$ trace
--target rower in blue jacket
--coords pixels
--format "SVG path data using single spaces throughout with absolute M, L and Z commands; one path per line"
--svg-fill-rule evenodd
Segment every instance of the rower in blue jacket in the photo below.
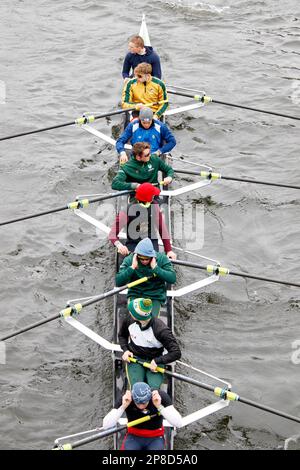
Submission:
M 174 136 L 167 125 L 156 119 L 153 119 L 153 111 L 149 108 L 145 107 L 140 110 L 139 118 L 130 122 L 116 143 L 116 149 L 120 158 L 120 164 L 127 163 L 128 158 L 124 148 L 125 144 L 130 140 L 131 146 L 137 142 L 148 142 L 151 146 L 151 155 L 155 154 L 159 156 L 164 153 L 170 152 L 176 146 L 176 141 Z

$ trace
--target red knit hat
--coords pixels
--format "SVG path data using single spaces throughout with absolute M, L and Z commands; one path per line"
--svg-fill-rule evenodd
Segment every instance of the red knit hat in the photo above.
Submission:
M 138 201 L 151 203 L 153 199 L 154 196 L 158 196 L 160 193 L 160 189 L 154 186 L 150 183 L 145 182 L 147 183 L 142 183 L 136 190 L 136 198 Z

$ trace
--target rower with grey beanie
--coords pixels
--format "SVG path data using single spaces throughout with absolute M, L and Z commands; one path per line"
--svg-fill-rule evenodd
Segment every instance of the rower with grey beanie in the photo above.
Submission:
M 140 110 L 138 118 L 130 122 L 116 143 L 116 149 L 120 158 L 120 162 L 121 164 L 125 163 L 128 159 L 125 149 L 125 144 L 129 142 L 133 145 L 137 142 L 148 142 L 151 146 L 151 153 L 160 157 L 161 154 L 170 152 L 176 146 L 176 141 L 174 136 L 166 124 L 158 120 L 153 118 L 153 112 L 149 107 L 145 107 Z

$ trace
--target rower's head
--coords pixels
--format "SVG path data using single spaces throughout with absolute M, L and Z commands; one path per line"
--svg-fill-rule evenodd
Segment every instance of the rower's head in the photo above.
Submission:
M 148 322 L 152 317 L 152 300 L 148 298 L 136 298 L 131 300 L 128 304 L 128 310 L 131 316 L 136 320 L 140 322 Z
M 138 35 L 134 35 L 129 39 L 128 48 L 129 52 L 135 54 L 141 54 L 144 50 L 144 41 L 142 37 Z
M 152 396 L 152 392 L 150 387 L 147 383 L 143 382 L 138 382 L 133 385 L 131 392 L 132 394 L 132 398 L 137 408 L 141 409 L 141 410 L 145 409 L 148 405 L 150 401 Z
M 151 155 L 151 151 L 150 144 L 147 142 L 138 142 L 133 145 L 132 150 L 133 155 L 137 161 L 139 161 L 145 163 L 149 162 Z
M 151 204 L 153 200 L 154 196 L 158 196 L 160 193 L 160 189 L 150 183 L 145 182 L 145 183 L 140 184 L 136 191 L 135 197 L 141 206 L 148 208 Z
M 137 254 L 138 261 L 144 266 L 149 265 L 153 257 L 156 257 L 156 252 L 154 249 L 153 244 L 150 238 L 145 238 L 139 242 L 136 246 L 134 253 Z
M 141 124 L 143 128 L 148 129 L 151 127 L 153 119 L 153 112 L 150 108 L 146 107 L 144 108 L 142 108 L 139 113 L 139 119 Z
M 152 68 L 151 64 L 145 63 L 147 62 L 142 62 L 135 67 L 134 71 L 134 75 L 138 82 L 141 83 L 145 83 L 151 81 L 152 75 L 151 77 L 152 72 Z

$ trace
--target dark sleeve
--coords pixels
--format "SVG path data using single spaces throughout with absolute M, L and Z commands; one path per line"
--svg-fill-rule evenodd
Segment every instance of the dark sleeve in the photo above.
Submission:
M 122 397 L 121 397 L 119 398 L 118 398 L 114 406 L 115 409 L 118 409 L 122 404 Z M 163 398 L 162 401 L 163 406 L 170 406 L 168 405 L 164 405 L 163 402 Z
M 160 59 L 157 53 L 153 51 L 152 56 L 153 60 L 151 66 L 152 64 L 152 76 L 161 79 L 162 74 L 161 69 Z
M 133 275 L 135 274 L 135 270 L 131 268 L 132 260 L 133 256 L 129 254 L 123 261 L 120 267 L 119 271 L 116 275 L 116 286 L 119 287 L 123 286 L 127 284 L 133 279 Z
M 153 269 L 153 273 L 154 273 L 161 279 L 170 284 L 174 284 L 176 281 L 176 273 L 172 264 L 168 257 L 165 255 L 163 255 L 163 261 L 162 266 L 158 266 L 158 265 Z
M 164 161 L 160 159 L 159 162 L 159 170 L 160 170 L 164 173 L 169 177 L 174 177 L 174 171 L 172 167 L 164 162 Z M 112 188 L 115 189 L 117 188 Z
M 128 322 L 128 318 L 124 319 L 120 327 L 120 329 L 118 333 L 118 337 L 120 346 L 123 352 L 125 352 L 130 349 L 129 348 L 128 345 L 129 335 Z
M 169 406 L 173 404 L 171 397 L 165 392 L 163 390 L 159 390 L 159 393 L 161 397 L 161 404 L 165 407 Z M 120 404 L 119 406 L 121 406 Z
M 129 78 L 130 69 L 131 69 L 130 59 L 130 55 L 128 52 L 127 55 L 125 57 L 123 65 L 122 74 L 123 78 Z
M 181 355 L 181 351 L 179 345 L 170 328 L 164 325 L 159 325 L 159 323 L 157 320 L 155 330 L 157 326 L 158 331 L 154 333 L 157 339 L 162 343 L 167 352 L 168 353 L 154 358 L 155 364 L 168 364 L 180 359 Z M 163 323 L 160 319 L 159 321 Z
M 125 172 L 121 167 L 112 182 L 112 189 L 120 191 L 134 189 L 134 188 L 131 183 L 126 182 L 127 178 L 127 176 Z

